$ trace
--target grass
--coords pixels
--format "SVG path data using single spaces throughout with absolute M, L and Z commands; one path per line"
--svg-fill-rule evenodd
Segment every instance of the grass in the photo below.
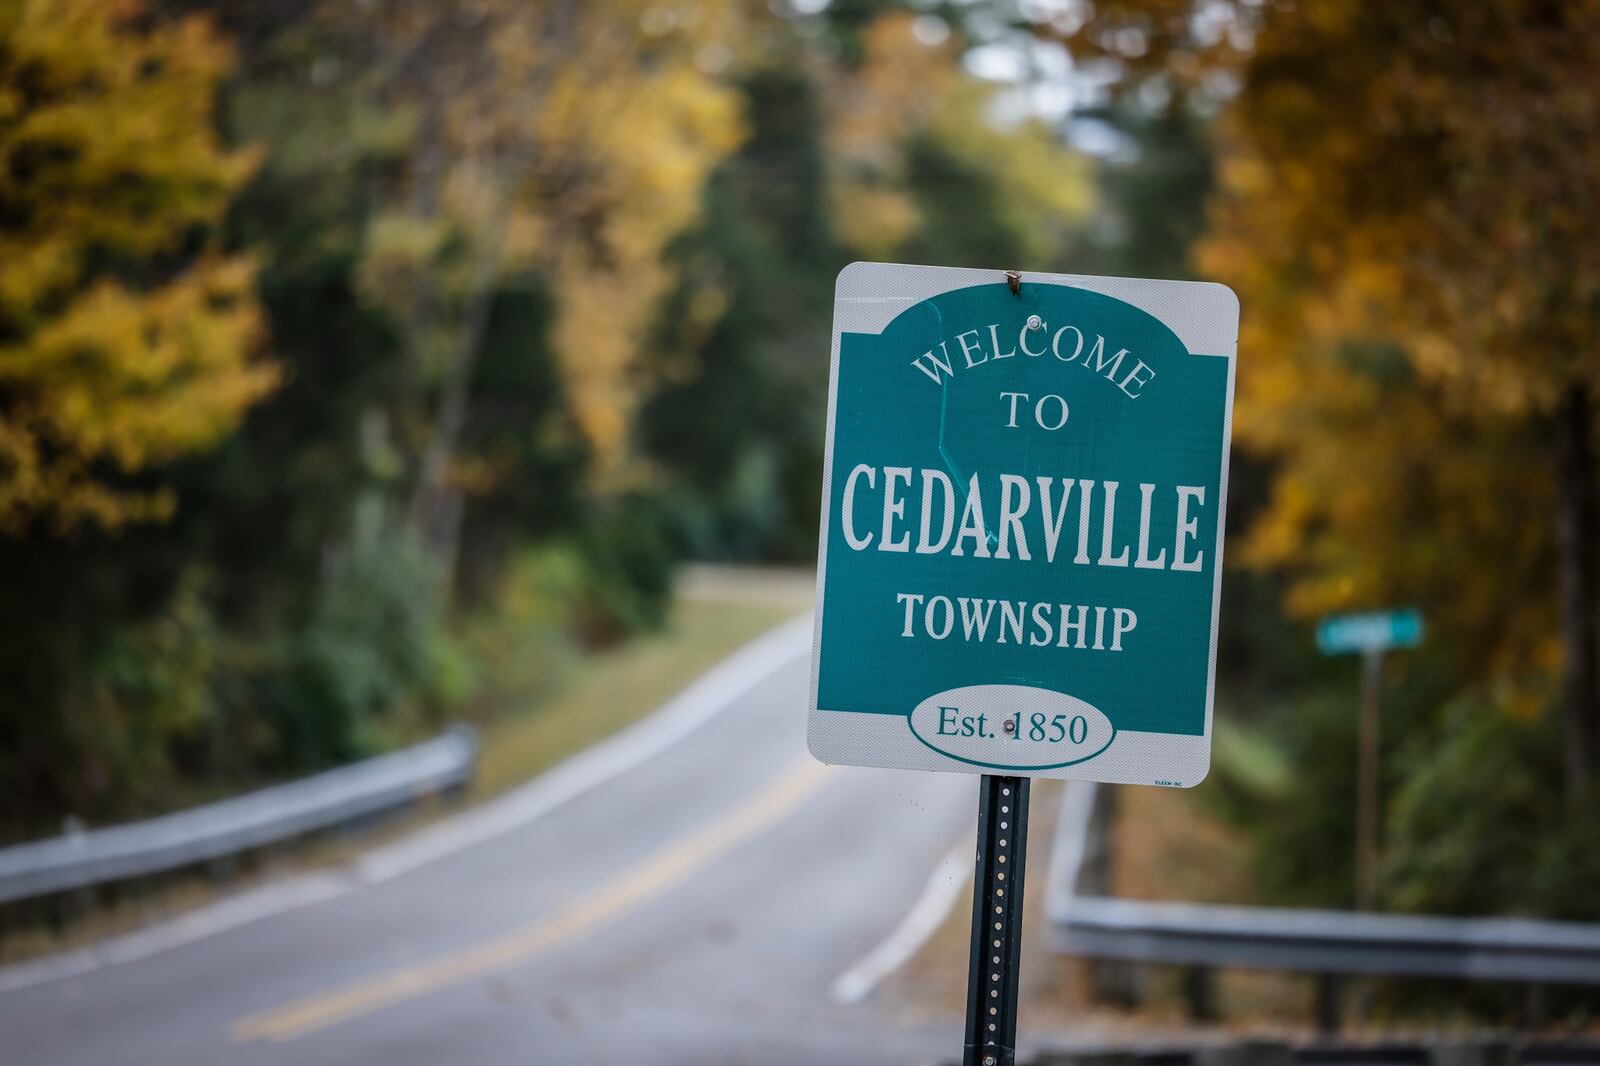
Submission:
M 492 794 L 513 786 L 642 717 L 749 640 L 798 613 L 795 603 L 782 599 L 754 602 L 681 595 L 664 630 L 590 658 L 549 696 L 494 719 L 483 728 L 483 749 L 474 795 Z
M 1118 788 L 1115 837 L 1115 894 L 1123 898 L 1240 904 L 1253 902 L 1246 842 L 1207 809 L 1204 796 L 1193 789 L 1167 789 L 1131 786 Z
M 1089 963 L 1055 953 L 1047 946 L 1045 888 L 1061 791 L 1057 782 L 1035 781 L 1031 803 L 1029 864 L 1024 905 L 1024 957 L 1020 1009 L 1022 1027 L 1036 1039 L 1097 1038 L 1111 1041 L 1148 1040 L 1191 1030 L 1178 967 L 1149 967 L 1144 974 L 1142 1003 L 1130 1009 L 1096 1002 L 1090 991 Z M 1195 790 L 1125 787 L 1117 789 L 1113 894 L 1127 898 L 1249 903 L 1250 889 L 1245 844 L 1234 830 L 1218 821 Z M 965 897 L 907 966 L 889 980 L 885 989 L 901 1012 L 919 1019 L 957 1020 L 964 1013 L 971 914 L 970 896 Z M 1228 1032 L 1277 1032 L 1309 1023 L 1311 1007 L 1310 981 L 1293 975 L 1226 969 L 1217 972 L 1216 998 Z

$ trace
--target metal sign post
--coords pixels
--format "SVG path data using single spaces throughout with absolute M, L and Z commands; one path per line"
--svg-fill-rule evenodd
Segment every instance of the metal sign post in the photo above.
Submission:
M 963 1066 L 1013 1066 L 1014 1060 L 1030 781 L 1026 778 L 985 775 L 981 778 Z
M 1207 283 L 858 263 L 841 271 L 836 290 L 818 558 L 818 590 L 807 745 L 824 763 L 982 774 L 965 1060 L 968 1066 L 1002 1066 L 1014 1061 L 1028 779 L 1040 777 L 1191 787 L 1209 768 L 1238 306 L 1231 290 Z

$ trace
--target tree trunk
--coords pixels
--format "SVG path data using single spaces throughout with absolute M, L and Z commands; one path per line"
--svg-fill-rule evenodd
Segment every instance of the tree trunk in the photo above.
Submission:
M 1592 401 L 1587 385 L 1575 383 L 1564 392 L 1557 414 L 1556 439 L 1556 474 L 1558 497 L 1558 521 L 1559 585 L 1563 649 L 1562 713 L 1565 765 L 1568 790 L 1575 798 L 1586 794 L 1594 775 L 1595 748 L 1600 736 L 1600 645 L 1597 634 L 1596 542 L 1597 538 L 1596 467 L 1591 431 Z
M 407 524 L 446 576 L 455 574 L 465 502 L 460 489 L 450 482 L 449 473 L 458 451 L 468 412 L 472 380 L 503 263 L 508 216 L 538 152 L 526 139 L 510 145 L 499 159 L 489 158 L 485 170 L 497 175 L 479 233 L 477 255 L 464 309 L 450 343 L 449 358 L 430 435 L 421 457 L 417 481 L 408 508 Z M 542 30 L 555 61 L 559 61 L 572 30 L 574 0 L 564 0 L 550 8 Z M 532 113 L 551 76 L 550 60 L 541 60 L 528 74 L 512 113 Z
M 466 308 L 451 343 L 451 351 L 430 436 L 422 454 L 418 478 L 409 509 L 408 524 L 444 575 L 454 572 L 464 501 L 458 488 L 450 482 L 449 473 L 457 453 L 465 424 L 475 367 L 485 331 L 501 263 L 503 243 L 502 211 L 491 212 L 484 245 L 478 252 Z

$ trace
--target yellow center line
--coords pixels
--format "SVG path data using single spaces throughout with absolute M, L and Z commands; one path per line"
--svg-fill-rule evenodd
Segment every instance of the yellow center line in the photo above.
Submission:
M 726 815 L 668 846 L 574 902 L 537 921 L 459 953 L 366 979 L 242 1019 L 232 1025 L 230 1035 L 235 1042 L 261 1040 L 288 1041 L 374 1011 L 516 965 L 583 935 L 678 884 L 705 865 L 798 807 L 832 773 L 832 769 L 807 759 Z

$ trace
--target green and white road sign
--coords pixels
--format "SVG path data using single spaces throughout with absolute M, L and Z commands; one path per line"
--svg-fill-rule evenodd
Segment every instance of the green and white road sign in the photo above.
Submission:
M 1420 613 L 1413 609 L 1395 609 L 1385 611 L 1327 616 L 1319 622 L 1317 634 L 1318 647 L 1326 655 L 1380 652 L 1395 648 L 1413 647 L 1420 643 L 1423 631 L 1423 622 Z
M 1218 284 L 1025 273 L 1015 293 L 1001 271 L 855 263 L 837 279 L 808 744 L 818 759 L 831 763 L 1183 786 L 1196 785 L 1208 769 L 1238 308 L 1234 293 Z

